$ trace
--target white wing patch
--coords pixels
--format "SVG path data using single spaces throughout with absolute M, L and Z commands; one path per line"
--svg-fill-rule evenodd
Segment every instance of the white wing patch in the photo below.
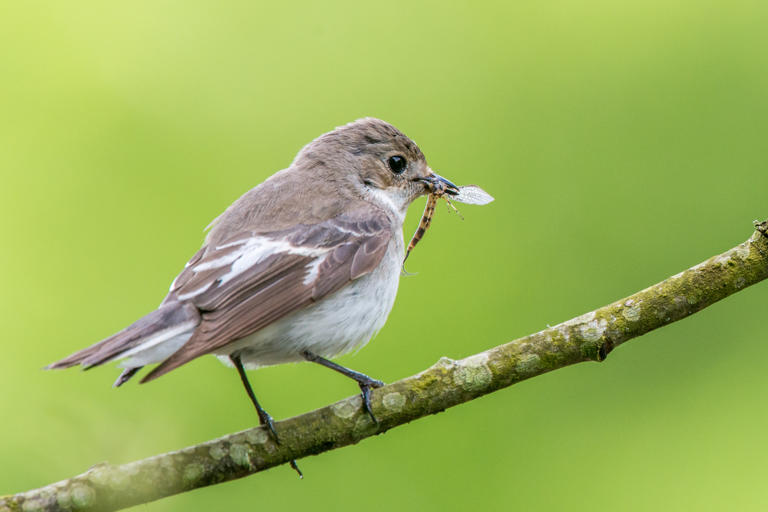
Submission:
M 308 271 L 303 281 L 304 286 L 314 282 L 317 279 L 320 265 L 324 262 L 327 256 L 327 253 L 316 258 L 311 262 L 306 267 Z
M 218 280 L 222 285 L 226 283 L 272 255 L 283 253 L 312 257 L 314 259 L 307 266 L 307 274 L 304 280 L 304 284 L 309 284 L 317 278 L 319 268 L 332 248 L 296 246 L 284 240 L 277 240 L 264 237 L 256 236 L 232 242 L 215 247 L 219 250 L 240 246 L 237 250 L 215 259 L 204 261 L 192 266 L 191 270 L 195 273 L 210 270 L 231 266 L 228 272 L 221 276 Z M 205 292 L 213 285 L 214 280 L 196 289 L 178 296 L 178 300 L 187 300 Z
M 207 283 L 203 286 L 189 292 L 183 294 L 179 294 L 177 298 L 181 301 L 187 300 L 200 294 L 208 290 L 213 283 L 213 281 Z
M 221 284 L 226 282 L 272 255 L 280 253 L 286 253 L 312 257 L 324 256 L 329 250 L 328 248 L 306 247 L 298 247 L 282 240 L 276 240 L 260 237 L 255 237 L 248 240 L 238 252 L 239 256 L 235 258 L 234 262 L 229 272 L 221 277 Z
M 210 261 L 206 261 L 198 264 L 193 267 L 193 271 L 198 272 L 211 269 L 220 268 L 228 265 L 232 263 L 238 259 L 242 256 L 242 252 L 234 252 Z M 218 249 L 222 249 L 219 246 Z

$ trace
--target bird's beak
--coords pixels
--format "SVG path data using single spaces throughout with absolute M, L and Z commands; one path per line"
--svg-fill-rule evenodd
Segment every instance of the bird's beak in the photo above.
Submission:
M 459 193 L 459 189 L 455 184 L 430 170 L 430 174 L 426 177 L 421 178 L 417 178 L 413 181 L 421 182 L 426 186 L 430 193 L 433 193 L 439 195 L 447 194 L 452 195 L 456 195 Z

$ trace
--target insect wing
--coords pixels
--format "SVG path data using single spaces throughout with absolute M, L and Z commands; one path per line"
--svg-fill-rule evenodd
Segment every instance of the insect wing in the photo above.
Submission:
M 492 202 L 494 198 L 478 186 L 471 185 L 459 187 L 459 193 L 449 199 L 467 204 L 480 205 L 484 205 Z

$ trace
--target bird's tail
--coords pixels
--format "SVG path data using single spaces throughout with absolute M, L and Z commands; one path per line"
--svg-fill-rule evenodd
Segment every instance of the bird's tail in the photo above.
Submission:
M 194 305 L 177 302 L 163 303 L 158 309 L 141 318 L 121 331 L 93 345 L 45 367 L 45 369 L 61 369 L 81 365 L 86 369 L 117 359 L 128 359 L 121 364 L 126 369 L 115 384 L 116 386 L 126 382 L 141 366 L 164 360 L 177 350 L 188 340 L 195 328 L 200 322 L 200 313 Z

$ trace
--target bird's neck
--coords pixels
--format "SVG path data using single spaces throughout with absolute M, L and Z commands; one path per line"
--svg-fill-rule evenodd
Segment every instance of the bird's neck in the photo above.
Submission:
M 377 188 L 367 186 L 364 195 L 366 200 L 376 205 L 388 213 L 391 217 L 397 221 L 398 227 L 402 227 L 408 206 L 411 202 L 409 197 L 389 193 Z

